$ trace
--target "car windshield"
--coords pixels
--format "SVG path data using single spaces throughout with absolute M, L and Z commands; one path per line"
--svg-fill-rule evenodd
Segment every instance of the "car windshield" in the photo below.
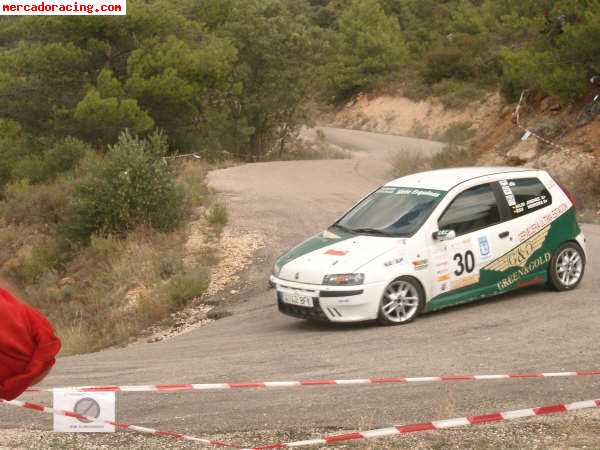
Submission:
M 358 233 L 399 237 L 409 237 L 416 233 L 443 197 L 445 192 L 436 190 L 405 187 L 392 187 L 384 186 L 379 189 L 364 199 L 333 225 L 342 228 Z

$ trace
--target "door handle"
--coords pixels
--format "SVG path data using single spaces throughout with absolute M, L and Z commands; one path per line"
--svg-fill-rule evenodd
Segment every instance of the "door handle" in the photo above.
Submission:
M 506 232 L 503 232 L 499 234 L 499 238 L 503 239 L 509 236 L 510 232 L 508 231 L 504 231 Z

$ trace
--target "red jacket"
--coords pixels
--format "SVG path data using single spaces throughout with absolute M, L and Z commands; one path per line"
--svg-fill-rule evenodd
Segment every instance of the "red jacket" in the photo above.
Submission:
M 20 395 L 40 378 L 48 372 L 55 362 L 55 358 L 61 347 L 60 341 L 55 335 L 52 325 L 39 311 L 20 302 L 7 291 L 0 287 L 0 398 L 7 400 L 12 400 Z

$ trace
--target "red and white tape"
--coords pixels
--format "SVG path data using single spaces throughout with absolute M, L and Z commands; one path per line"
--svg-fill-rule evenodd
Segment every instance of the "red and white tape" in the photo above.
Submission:
M 270 444 L 244 449 L 247 450 L 279 449 L 334 444 L 345 442 L 361 440 L 368 440 L 419 432 L 461 427 L 472 425 L 513 420 L 523 418 L 581 410 L 586 409 L 600 408 L 600 399 L 595 399 L 566 404 L 558 404 L 525 409 L 471 416 L 428 422 L 394 426 L 366 431 L 332 435 L 314 439 L 284 443 Z M 240 446 L 216 440 L 205 439 L 174 432 L 164 431 L 116 422 L 105 422 L 120 429 L 157 436 L 189 441 L 212 446 L 231 448 L 241 448 Z M 4 404 L 27 409 L 41 413 L 56 414 L 95 421 L 96 419 L 88 417 L 72 412 L 57 410 L 33 403 L 15 400 L 11 401 L 0 400 L 0 404 Z
M 418 432 L 454 428 L 485 423 L 508 421 L 516 419 L 585 409 L 600 408 L 600 399 L 596 399 L 567 404 L 559 404 L 526 409 L 449 419 L 430 422 L 395 426 L 367 431 L 342 434 L 331 435 L 316 439 L 258 446 L 248 450 L 277 449 L 335 444 L 343 442 L 374 439 L 401 435 Z
M 207 445 L 224 448 L 241 448 L 241 446 L 233 444 L 229 444 L 219 440 L 215 440 L 200 438 L 175 432 L 165 431 L 129 424 L 117 422 L 100 420 L 96 418 L 87 416 L 74 412 L 55 409 L 39 404 L 17 400 L 9 401 L 0 399 L 1 404 L 27 409 L 35 412 L 70 417 L 76 419 L 94 422 L 98 422 L 112 426 L 114 426 L 119 429 L 140 433 L 153 435 L 159 437 L 163 437 L 194 442 Z
M 520 123 L 520 111 L 525 95 L 526 91 L 522 91 L 519 101 L 514 114 L 516 126 L 535 138 L 540 141 L 555 148 L 569 152 L 569 149 L 540 135 L 529 129 Z
M 377 377 L 354 379 L 283 381 L 267 381 L 236 383 L 181 384 L 176 384 L 104 386 L 71 387 L 44 389 L 31 389 L 27 392 L 157 392 L 171 392 L 217 390 L 254 389 L 269 388 L 287 388 L 313 386 L 331 386 L 335 385 L 342 386 L 355 385 L 396 384 L 439 382 L 476 381 L 483 381 L 507 379 L 525 379 L 571 377 L 586 377 L 600 375 L 600 370 L 592 370 L 590 371 L 556 372 L 537 372 L 491 375 L 446 375 L 426 377 Z

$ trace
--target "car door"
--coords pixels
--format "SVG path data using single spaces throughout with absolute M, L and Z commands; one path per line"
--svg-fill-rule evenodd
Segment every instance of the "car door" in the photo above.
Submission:
M 432 301 L 441 302 L 438 307 L 464 302 L 480 296 L 489 289 L 488 283 L 481 280 L 480 271 L 497 257 L 509 251 L 515 238 L 507 224 L 510 214 L 509 208 L 497 182 L 488 182 L 466 188 L 457 195 L 440 215 L 437 222 L 438 230 L 452 230 L 457 234 L 454 239 L 442 241 L 432 238 L 430 242 L 430 253 L 433 263 Z

